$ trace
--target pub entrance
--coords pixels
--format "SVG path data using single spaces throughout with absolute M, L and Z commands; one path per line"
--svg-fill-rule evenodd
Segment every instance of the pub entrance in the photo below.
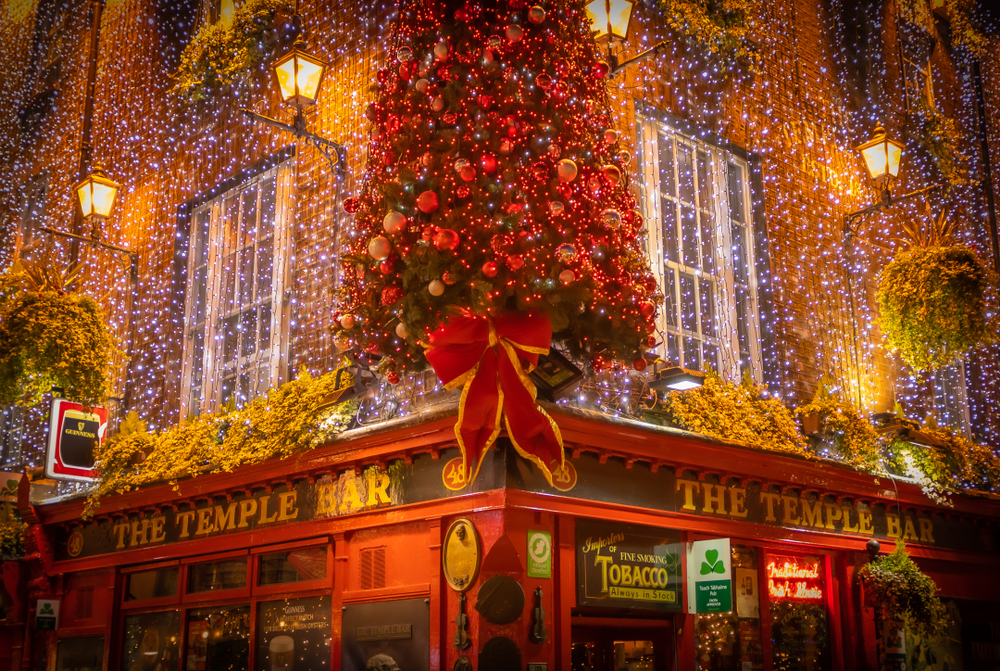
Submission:
M 662 620 L 583 617 L 573 617 L 571 652 L 571 671 L 673 671 L 675 667 L 675 639 L 672 619 Z

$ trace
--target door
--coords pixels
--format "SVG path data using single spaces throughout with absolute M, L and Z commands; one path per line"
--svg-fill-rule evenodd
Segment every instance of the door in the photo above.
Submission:
M 575 621 L 589 618 L 574 618 L 571 647 L 571 671 L 671 671 L 674 667 L 674 635 L 671 621 L 620 620 L 605 618 L 577 626 Z

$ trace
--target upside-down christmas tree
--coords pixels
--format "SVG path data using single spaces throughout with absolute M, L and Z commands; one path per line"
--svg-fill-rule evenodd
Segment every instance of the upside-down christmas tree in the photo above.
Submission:
M 551 478 L 550 467 L 563 464 L 562 441 L 557 424 L 537 406 L 529 372 L 552 344 L 598 370 L 613 366 L 646 367 L 641 353 L 652 345 L 658 290 L 640 241 L 644 222 L 629 191 L 629 158 L 613 126 L 607 89 L 608 64 L 601 60 L 582 0 L 555 0 L 532 6 L 518 0 L 455 3 L 438 0 L 401 0 L 392 35 L 391 59 L 377 75 L 377 100 L 367 108 L 371 129 L 368 164 L 360 194 L 344 202 L 348 212 L 355 214 L 351 241 L 343 257 L 336 331 L 337 346 L 382 357 L 380 369 L 392 383 L 429 363 L 448 388 L 464 385 L 455 433 L 473 480 L 484 453 L 504 427 L 517 450 Z

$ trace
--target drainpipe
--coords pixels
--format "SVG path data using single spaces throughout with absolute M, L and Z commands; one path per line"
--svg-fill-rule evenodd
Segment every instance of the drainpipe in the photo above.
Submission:
M 91 21 L 89 47 L 87 59 L 88 66 L 85 93 L 85 101 L 81 130 L 81 144 L 77 180 L 81 180 L 85 177 L 92 165 L 93 157 L 93 146 L 92 142 L 94 109 L 100 38 L 100 30 L 104 6 L 104 0 L 90 0 L 90 17 Z M 81 214 L 78 209 L 74 207 L 73 233 L 80 235 L 91 233 L 83 230 L 83 223 Z M 74 264 L 78 259 L 79 253 L 79 243 L 73 242 L 71 248 L 71 260 Z
M 977 100 L 977 107 L 979 126 L 979 137 L 983 161 L 983 186 L 985 193 L 988 210 L 988 219 L 989 231 L 992 245 L 994 270 L 1000 274 L 1000 239 L 998 239 L 996 208 L 992 175 L 990 151 L 986 116 L 985 101 L 980 59 L 976 59 L 973 63 L 973 71 Z

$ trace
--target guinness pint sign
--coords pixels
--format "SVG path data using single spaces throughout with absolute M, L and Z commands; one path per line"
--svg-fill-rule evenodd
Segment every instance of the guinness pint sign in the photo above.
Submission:
M 107 430 L 107 410 L 103 408 L 86 408 L 82 405 L 65 399 L 54 399 L 51 412 L 48 450 L 45 473 L 47 477 L 54 479 L 90 482 L 97 479 L 93 469 L 96 454 Z

